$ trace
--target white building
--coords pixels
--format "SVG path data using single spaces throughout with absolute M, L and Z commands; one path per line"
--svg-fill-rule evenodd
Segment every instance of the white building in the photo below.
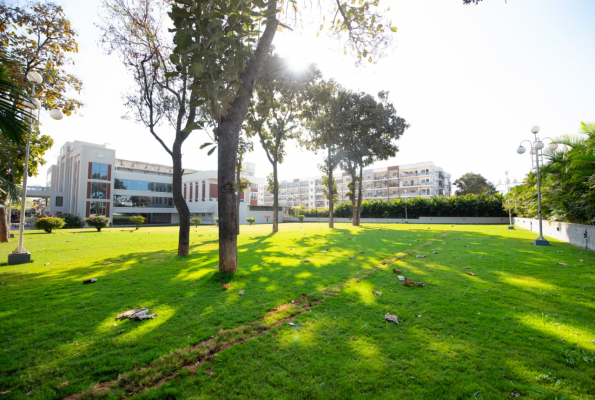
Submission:
M 443 168 L 438 167 L 431 162 L 420 162 L 420 163 L 377 168 L 370 168 L 363 170 L 363 200 L 378 199 L 387 200 L 405 197 L 430 197 L 434 195 L 443 195 L 449 197 L 451 193 L 450 174 L 446 173 Z M 322 176 L 318 176 L 279 181 L 279 206 L 284 207 L 293 207 L 301 205 L 319 208 L 328 207 L 328 202 L 323 193 Z M 339 202 L 349 201 L 347 194 L 349 190 L 348 185 L 351 179 L 347 172 L 339 172 L 334 175 L 337 185 Z M 273 195 L 266 190 L 266 185 L 259 187 L 259 204 L 273 205 Z
M 63 144 L 56 164 L 51 166 L 48 170 L 46 187 L 28 187 L 28 196 L 47 198 L 49 203 L 44 213 L 58 216 L 65 213 L 77 215 L 83 218 L 93 215 L 103 215 L 109 217 L 114 225 L 130 225 L 129 217 L 136 215 L 144 215 L 147 224 L 179 224 L 179 216 L 173 202 L 172 185 L 173 167 L 164 165 L 120 159 L 116 158 L 116 151 L 103 145 L 74 141 Z M 185 169 L 182 181 L 183 186 L 182 190 L 192 217 L 200 217 L 204 224 L 214 224 L 218 213 L 217 203 L 218 197 L 217 170 L 199 171 Z M 258 188 L 264 186 L 265 179 L 255 176 L 256 164 L 244 163 L 241 176 L 249 178 L 253 186 L 241 194 L 240 215 L 240 222 L 244 224 L 247 217 L 257 217 L 257 223 L 265 223 L 264 214 L 273 211 L 271 207 L 262 206 L 258 201 Z M 279 218 L 282 222 L 282 211 Z

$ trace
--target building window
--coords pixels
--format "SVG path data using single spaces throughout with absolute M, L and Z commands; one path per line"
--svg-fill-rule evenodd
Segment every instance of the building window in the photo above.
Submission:
M 108 164 L 96 163 L 92 163 L 92 179 L 108 180 Z
M 90 216 L 99 215 L 105 216 L 106 214 L 106 202 L 90 202 Z
M 252 172 L 248 172 L 247 175 L 250 176 L 254 176 L 254 173 Z
M 158 197 L 142 196 L 116 195 L 114 195 L 114 207 L 126 207 L 149 208 L 174 208 L 173 202 L 173 198 Z
M 55 206 L 58 207 L 62 207 L 63 205 L 63 197 L 59 196 L 57 196 L 55 202 L 56 203 Z
M 98 199 L 107 199 L 107 183 L 98 183 L 94 182 L 92 183 L 91 184 L 91 198 Z

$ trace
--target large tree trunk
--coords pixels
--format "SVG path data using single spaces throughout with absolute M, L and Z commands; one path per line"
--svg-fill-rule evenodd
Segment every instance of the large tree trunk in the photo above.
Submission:
M 274 37 L 278 24 L 278 20 L 272 16 L 267 22 L 266 27 L 257 47 L 254 56 L 240 76 L 241 84 L 236 97 L 232 103 L 230 111 L 219 123 L 216 131 L 218 139 L 218 193 L 219 199 L 218 203 L 219 223 L 219 270 L 224 273 L 234 273 L 237 269 L 237 241 L 236 228 L 237 220 L 235 202 L 234 177 L 234 169 L 238 148 L 240 131 L 252 97 L 254 85 Z M 272 12 L 277 9 L 277 0 L 269 0 L 268 10 Z
M 241 185 L 241 170 L 242 158 L 240 157 L 237 162 L 236 165 L 236 183 L 237 197 L 236 202 L 237 208 L 236 212 L 237 220 L 237 229 L 236 234 L 239 235 L 240 233 L 240 223 L 239 218 L 240 212 L 241 190 L 242 192 Z M 244 199 L 245 201 L 248 199 Z
M 8 195 L 5 193 L 1 193 L 0 196 L 0 243 L 9 242 L 10 224 L 7 218 L 7 209 L 6 207 L 7 203 Z M 10 218 L 9 214 L 8 218 Z
M 180 220 L 178 254 L 184 256 L 189 254 L 190 217 L 188 205 L 183 197 L 182 186 L 182 178 L 183 174 L 181 149 L 182 143 L 177 139 L 175 140 L 172 150 L 173 172 L 172 190 L 173 196 L 173 201 L 178 213 Z
M 273 196 L 273 226 L 272 231 L 273 233 L 278 232 L 278 210 L 279 192 L 278 181 L 277 172 L 278 174 L 277 165 L 277 161 L 275 158 L 273 165 L 273 187 L 274 191 Z
M 331 157 L 331 145 L 328 148 L 327 170 L 328 174 L 328 188 L 329 198 L 328 196 L 329 204 L 329 228 L 334 228 L 333 209 L 334 209 L 333 192 L 334 183 L 333 178 L 333 173 Z
M 359 226 L 360 224 L 361 206 L 362 202 L 362 198 L 363 174 L 363 168 L 360 164 L 359 173 L 359 182 L 358 189 L 357 210 L 357 224 L 355 225 Z

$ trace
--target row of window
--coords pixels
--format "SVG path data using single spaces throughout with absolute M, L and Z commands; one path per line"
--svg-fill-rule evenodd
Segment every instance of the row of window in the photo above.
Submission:
M 113 225 L 135 225 L 130 222 L 130 217 L 138 215 L 145 217 L 145 224 L 170 224 L 172 215 L 171 213 L 113 213 Z
M 114 207 L 129 207 L 152 208 L 174 208 L 173 199 L 168 197 L 135 196 L 121 195 L 114 195 Z
M 155 192 L 172 193 L 172 184 L 168 183 L 163 183 L 143 181 L 136 180 L 120 179 L 116 178 L 114 182 L 114 188 L 117 189 L 127 190 L 148 191 Z

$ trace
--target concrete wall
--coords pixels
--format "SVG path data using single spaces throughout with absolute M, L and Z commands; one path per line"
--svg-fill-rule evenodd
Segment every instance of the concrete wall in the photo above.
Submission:
M 508 224 L 509 220 L 508 217 L 422 217 L 418 219 L 404 219 L 362 218 L 361 223 L 409 223 L 432 224 Z M 328 222 L 328 218 L 320 218 L 310 217 L 304 219 L 304 222 Z M 345 218 L 335 218 L 335 222 L 351 222 L 351 219 Z M 284 220 L 287 222 L 298 222 L 300 221 L 296 218 L 289 217 Z
M 595 225 L 586 225 L 566 223 L 543 220 L 543 235 L 552 238 L 569 243 L 584 248 L 586 243 L 588 249 L 595 250 Z M 538 233 L 539 233 L 539 221 L 536 219 L 520 218 L 513 218 L 513 225 Z M 585 230 L 587 233 L 587 239 L 584 238 Z
M 260 211 L 248 210 L 247 207 L 240 207 L 240 224 L 242 225 L 249 224 L 246 222 L 246 218 L 256 218 L 256 222 L 253 224 L 264 224 L 268 222 L 264 216 L 266 214 L 271 216 L 268 221 L 269 224 L 272 224 L 273 219 L 272 215 L 274 211 Z M 278 222 L 280 223 L 284 222 L 283 211 L 278 211 Z

